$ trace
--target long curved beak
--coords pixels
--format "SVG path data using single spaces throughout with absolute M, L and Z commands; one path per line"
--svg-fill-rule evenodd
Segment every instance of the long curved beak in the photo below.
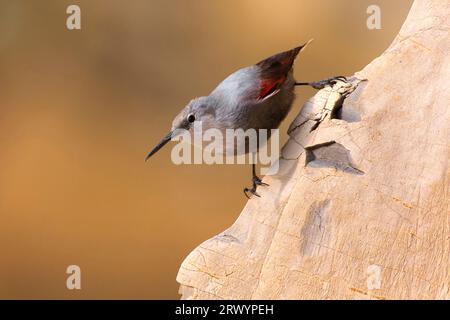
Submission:
M 149 153 L 146 157 L 145 160 L 146 161 L 154 154 L 158 151 L 171 140 L 172 136 L 172 131 L 162 138 L 162 139 Z

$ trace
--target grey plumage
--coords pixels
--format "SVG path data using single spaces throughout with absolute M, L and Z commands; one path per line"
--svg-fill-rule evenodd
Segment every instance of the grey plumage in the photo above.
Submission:
M 241 129 L 245 130 L 252 129 L 268 129 L 269 134 L 271 129 L 277 129 L 289 112 L 295 98 L 294 88 L 296 84 L 293 74 L 293 64 L 298 54 L 309 42 L 304 45 L 272 56 L 259 62 L 254 65 L 238 70 L 227 77 L 207 96 L 196 98 L 190 101 L 187 105 L 173 120 L 171 130 L 155 148 L 147 155 L 146 160 L 166 144 L 178 129 L 184 129 L 192 131 L 194 121 L 201 121 L 203 130 L 212 128 L 219 129 L 224 133 L 226 129 Z M 253 164 L 253 189 L 244 189 L 244 193 L 250 192 L 256 196 L 256 185 L 264 185 L 257 176 Z M 245 152 L 250 151 L 246 147 Z
M 307 44 L 278 54 L 263 60 L 252 66 L 240 69 L 233 73 L 225 79 L 207 96 L 196 98 L 190 101 L 186 107 L 174 118 L 172 125 L 171 132 L 177 129 L 193 130 L 191 124 L 188 120 L 188 116 L 195 117 L 195 121 L 202 121 L 203 129 L 216 128 L 222 131 L 229 129 L 273 129 L 278 128 L 290 110 L 295 97 L 294 90 L 295 82 L 292 71 L 293 63 L 297 55 Z M 265 84 L 273 87 L 268 90 L 266 95 L 261 96 Z M 147 158 L 154 154 L 158 150 L 152 151 Z

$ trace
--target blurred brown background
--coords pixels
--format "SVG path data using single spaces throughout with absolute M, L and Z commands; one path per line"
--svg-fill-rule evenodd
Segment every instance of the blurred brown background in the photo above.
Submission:
M 233 224 L 246 200 L 241 189 L 249 183 L 250 168 L 245 166 L 174 166 L 170 160 L 170 147 L 163 150 L 145 164 L 143 160 L 147 152 L 166 132 L 174 115 L 193 97 L 207 94 L 226 76 L 237 69 L 254 63 L 267 56 L 298 45 L 311 38 L 316 40 L 297 60 L 295 74 L 299 81 L 317 80 L 335 75 L 350 75 L 362 68 L 386 48 L 397 33 L 411 5 L 411 0 L 382 1 L 368 0 L 241 0 L 114 1 L 110 0 L 80 1 L 2 1 L 0 8 L 0 298 L 120 298 L 131 299 L 178 298 L 175 276 L 182 260 L 197 245 Z M 79 4 L 82 12 L 82 31 L 66 30 L 66 7 L 71 4 Z M 70 264 L 80 265 L 82 272 L 82 290 L 67 291 L 65 269 Z M 371 4 L 378 4 L 382 11 L 382 29 L 371 31 L 366 28 L 366 9 Z M 297 101 L 290 117 L 281 128 L 283 133 L 304 100 L 313 93 L 313 89 L 299 88 Z

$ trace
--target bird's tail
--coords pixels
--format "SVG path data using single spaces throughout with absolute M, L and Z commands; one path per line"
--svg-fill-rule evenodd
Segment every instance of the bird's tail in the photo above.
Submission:
M 295 49 L 299 49 L 298 53 L 299 52 L 300 52 L 304 50 L 310 43 L 314 41 L 314 40 L 312 37 L 311 39 L 306 42 L 306 43 L 301 46 L 300 46 Z
M 304 50 L 314 39 L 311 39 L 303 45 L 284 52 L 279 53 L 261 61 L 256 64 L 261 70 L 261 74 L 263 78 L 278 79 L 285 76 L 291 69 L 296 58 L 300 51 Z

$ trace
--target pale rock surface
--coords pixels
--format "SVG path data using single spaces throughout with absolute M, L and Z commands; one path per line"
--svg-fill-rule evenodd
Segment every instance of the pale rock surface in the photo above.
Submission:
M 258 189 L 262 197 L 249 200 L 236 222 L 227 230 L 197 247 L 184 261 L 177 276 L 183 299 L 450 299 L 450 5 L 450 1 L 434 0 L 416 0 L 398 36 L 385 52 L 352 78 L 348 84 L 342 82 L 318 92 L 304 107 L 289 129 L 290 138 L 282 150 L 281 169 L 278 174 L 264 179 L 271 187 Z

